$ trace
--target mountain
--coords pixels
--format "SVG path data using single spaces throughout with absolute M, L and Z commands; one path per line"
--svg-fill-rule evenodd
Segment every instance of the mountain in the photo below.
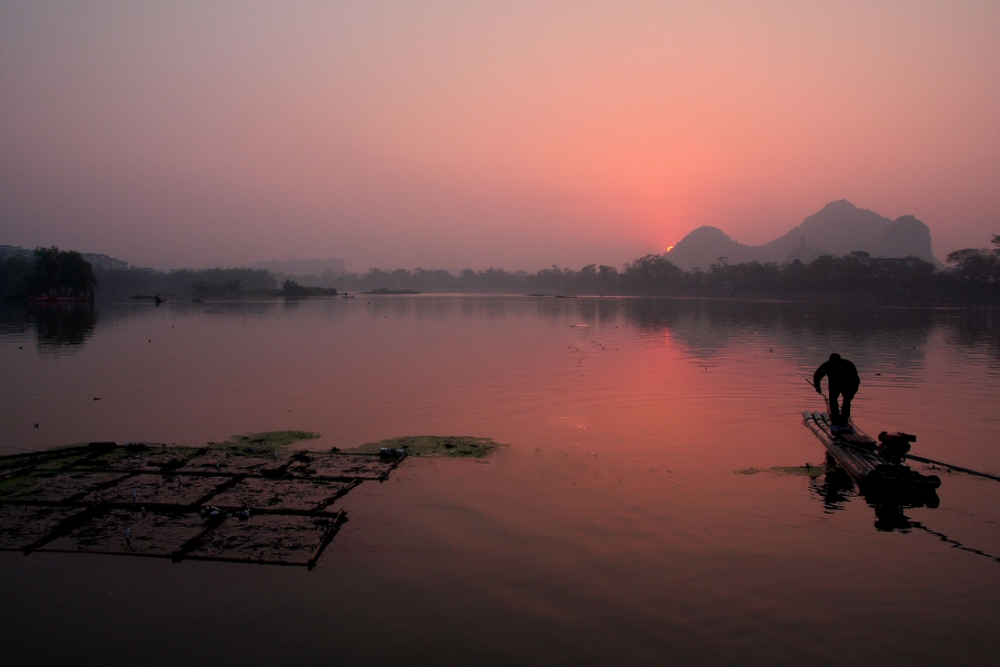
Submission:
M 864 209 L 860 209 L 846 200 L 839 200 L 830 203 L 784 235 L 768 243 L 758 246 L 745 245 L 735 241 L 718 228 L 706 226 L 693 230 L 670 251 L 667 258 L 680 268 L 687 270 L 697 267 L 706 269 L 723 257 L 731 264 L 753 261 L 782 263 L 798 259 L 806 263 L 822 255 L 846 255 L 854 251 L 868 252 L 874 257 L 901 257 L 914 256 L 939 265 L 932 252 L 930 231 L 925 224 L 910 214 L 893 220 Z

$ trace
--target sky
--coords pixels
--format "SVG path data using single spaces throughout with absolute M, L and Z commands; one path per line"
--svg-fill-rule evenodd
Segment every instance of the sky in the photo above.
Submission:
M 0 244 L 95 251 L 153 268 L 237 266 L 268 259 L 343 257 L 352 272 L 370 268 L 525 269 L 623 263 L 671 246 L 696 227 L 713 224 L 742 243 L 765 244 L 831 202 L 841 198 L 890 218 L 912 213 L 929 226 L 938 258 L 957 248 L 987 246 L 1000 222 L 1000 2 L 842 2 L 476 2 L 194 1 L 150 2 L 6 0 L 0 3 Z

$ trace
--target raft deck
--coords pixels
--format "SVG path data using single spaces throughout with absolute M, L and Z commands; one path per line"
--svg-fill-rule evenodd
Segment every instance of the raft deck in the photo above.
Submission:
M 940 486 L 940 479 L 935 475 L 927 476 L 915 471 L 905 464 L 888 462 L 878 454 L 876 441 L 851 423 L 851 432 L 836 432 L 828 413 L 805 411 L 803 415 L 805 424 L 824 445 L 832 457 L 852 478 L 859 486 L 896 487 L 935 489 Z

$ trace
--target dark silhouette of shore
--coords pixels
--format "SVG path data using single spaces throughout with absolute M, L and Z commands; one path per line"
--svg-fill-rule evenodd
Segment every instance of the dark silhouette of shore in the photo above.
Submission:
M 235 296 L 272 296 L 292 293 L 303 296 L 333 295 L 338 291 L 395 293 L 436 292 L 517 293 L 544 296 L 589 295 L 629 295 L 752 298 L 869 303 L 1000 303 L 1000 235 L 993 237 L 994 249 L 962 249 L 947 256 L 952 267 L 941 269 L 918 257 L 884 258 L 857 251 L 844 256 L 823 255 L 807 263 L 797 259 L 783 264 L 757 261 L 732 264 L 723 256 L 705 269 L 682 270 L 662 254 L 648 254 L 620 267 L 594 264 L 575 270 L 554 265 L 534 273 L 493 268 L 477 271 L 468 268 L 456 274 L 442 269 L 372 269 L 363 273 L 344 273 L 286 279 L 280 289 L 277 277 L 265 269 L 229 268 L 161 272 L 148 269 L 95 269 L 97 286 L 101 293 L 191 295 L 201 298 L 229 298 Z M 19 258 L 0 261 L 0 295 L 9 299 L 24 296 L 33 279 L 30 265 Z

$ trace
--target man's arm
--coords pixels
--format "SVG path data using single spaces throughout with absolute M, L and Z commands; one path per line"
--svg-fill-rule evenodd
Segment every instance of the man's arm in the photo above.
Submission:
M 815 389 L 818 393 L 822 393 L 821 386 L 821 382 L 822 378 L 826 376 L 828 367 L 828 362 L 823 364 L 818 368 L 814 374 L 813 379 L 813 384 Z

